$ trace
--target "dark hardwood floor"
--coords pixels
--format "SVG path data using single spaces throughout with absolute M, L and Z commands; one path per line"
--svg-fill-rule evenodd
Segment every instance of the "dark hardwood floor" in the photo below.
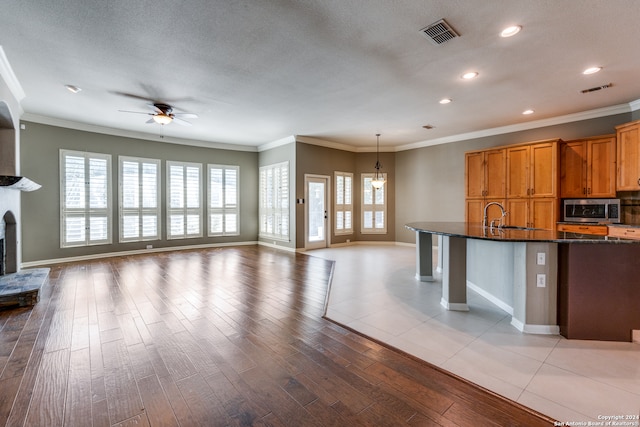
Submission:
M 255 246 L 242 246 L 207 250 L 172 252 L 52 266 L 50 278 L 42 289 L 40 302 L 34 307 L 0 311 L 0 426 L 227 426 L 269 425 L 278 426 L 508 426 L 553 426 L 553 421 L 403 354 L 322 319 L 332 264 L 322 259 Z

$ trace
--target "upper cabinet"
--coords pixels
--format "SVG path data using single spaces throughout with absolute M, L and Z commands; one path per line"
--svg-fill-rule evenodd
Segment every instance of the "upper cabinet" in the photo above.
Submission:
M 538 197 L 557 197 L 557 160 L 558 140 L 547 140 L 524 145 L 519 145 L 507 148 L 507 198 Z
M 560 143 L 560 198 L 607 198 L 616 196 L 616 135 L 605 135 Z
M 507 225 L 553 229 L 557 220 L 558 172 L 558 139 L 554 139 L 466 153 L 466 218 L 468 222 L 482 222 L 484 206 L 493 201 L 501 203 L 509 213 L 506 219 Z M 488 217 L 495 218 L 500 216 L 499 209 L 491 205 Z
M 616 128 L 617 136 L 617 191 L 635 191 L 640 190 L 640 120 L 615 127 Z
M 504 198 L 505 194 L 505 149 L 493 149 L 491 150 L 466 153 L 466 198 Z

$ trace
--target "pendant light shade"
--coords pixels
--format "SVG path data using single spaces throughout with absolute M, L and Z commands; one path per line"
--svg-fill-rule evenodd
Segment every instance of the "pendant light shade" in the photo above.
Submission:
M 382 166 L 379 161 L 379 140 L 380 134 L 376 134 L 377 139 L 376 152 L 376 159 L 375 170 L 376 168 L 375 176 L 371 183 L 375 189 L 381 189 L 385 182 L 383 175 L 380 171 Z

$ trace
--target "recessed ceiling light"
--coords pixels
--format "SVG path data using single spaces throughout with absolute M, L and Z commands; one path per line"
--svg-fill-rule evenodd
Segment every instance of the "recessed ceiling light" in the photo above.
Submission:
M 469 80 L 474 78 L 478 76 L 478 72 L 468 72 L 464 74 L 460 77 L 463 79 Z
M 444 98 L 439 101 L 440 104 L 447 104 L 452 102 L 452 99 L 448 98 Z
M 530 109 L 528 109 L 524 111 L 521 113 L 524 115 L 529 115 L 534 113 L 534 110 Z
M 518 25 L 514 25 L 516 26 L 511 26 L 504 29 L 500 34 L 501 37 L 510 37 L 515 35 L 521 31 L 522 27 Z
M 583 72 L 583 74 L 587 75 L 592 74 L 599 72 L 602 68 L 603 67 L 592 67 L 585 69 Z
M 76 86 L 72 85 L 65 85 L 65 88 L 71 92 L 75 94 L 76 93 L 80 92 L 82 89 Z

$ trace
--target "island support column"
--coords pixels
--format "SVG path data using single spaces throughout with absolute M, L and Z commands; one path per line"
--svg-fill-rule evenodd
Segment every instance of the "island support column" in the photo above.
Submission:
M 442 235 L 442 261 L 443 265 L 442 288 L 442 294 L 441 305 L 449 310 L 460 311 L 469 311 L 467 300 L 466 282 L 467 278 L 466 270 L 467 250 L 467 238 Z
M 433 266 L 433 249 L 432 234 L 423 232 L 416 231 L 416 279 L 423 281 L 434 281 Z

